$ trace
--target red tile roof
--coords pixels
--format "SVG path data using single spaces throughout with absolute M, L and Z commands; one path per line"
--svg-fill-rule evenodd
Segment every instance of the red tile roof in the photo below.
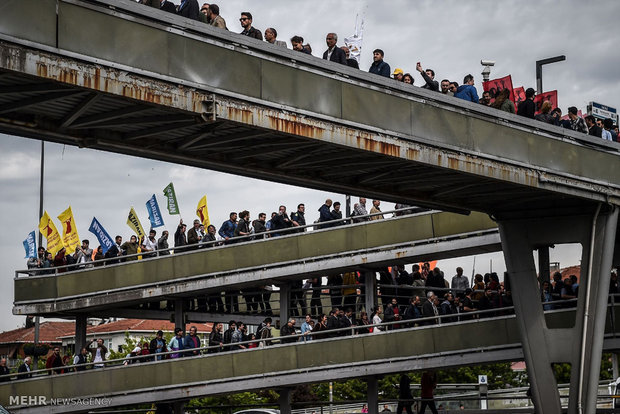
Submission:
M 575 266 L 571 266 L 564 268 L 560 269 L 560 273 L 562 274 L 562 281 L 571 275 L 575 275 L 577 278 L 578 283 L 580 280 L 580 265 L 573 265 Z
M 158 330 L 168 331 L 172 332 L 174 329 L 174 324 L 168 321 L 154 320 L 125 319 L 94 326 L 87 326 L 87 334 L 100 334 L 129 331 L 132 332 L 155 332 Z M 63 338 L 72 338 L 75 334 L 75 322 L 53 322 L 49 321 L 40 323 L 39 336 L 39 341 L 45 343 L 61 343 Z M 13 330 L 0 333 L 0 344 L 27 343 L 34 343 L 34 327 L 30 328 L 20 328 Z M 197 326 L 199 333 L 207 333 L 211 332 L 211 324 L 194 323 L 185 325 L 188 331 L 191 326 Z
M 45 343 L 58 343 L 62 342 L 59 338 L 66 335 L 73 335 L 75 324 L 72 322 L 41 322 L 39 330 L 39 341 Z M 20 328 L 13 330 L 0 333 L 0 343 L 6 344 L 17 343 L 34 343 L 34 327 L 28 328 Z

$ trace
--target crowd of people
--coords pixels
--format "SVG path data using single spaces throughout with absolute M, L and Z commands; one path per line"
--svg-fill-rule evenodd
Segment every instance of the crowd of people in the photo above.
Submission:
M 471 285 L 462 268 L 457 266 L 454 277 L 447 279 L 438 267 L 431 269 L 429 262 L 412 265 L 411 274 L 402 266 L 392 266 L 379 273 L 378 296 L 382 303 L 367 313 L 361 299 L 364 287 L 356 271 L 328 278 L 331 311 L 323 313 L 320 288 L 312 290 L 312 283 L 319 283 L 320 277 L 308 279 L 297 296 L 292 292 L 289 314 L 293 316 L 279 323 L 279 336 L 273 336 L 272 318 L 268 316 L 252 333 L 243 321 L 230 320 L 225 330 L 223 322 L 214 322 L 208 337 L 201 339 L 194 325 L 185 336 L 182 328 L 176 328 L 172 339 L 166 340 L 161 329 L 152 340 L 137 344 L 126 356 L 125 365 L 137 363 L 247 349 L 273 345 L 366 334 L 377 334 L 392 330 L 513 314 L 509 277 L 501 281 L 496 273 L 476 274 Z M 45 362 L 50 375 L 104 367 L 108 351 L 102 339 L 93 339 L 74 356 L 62 356 L 57 346 Z M 544 310 L 574 307 L 579 293 L 579 284 L 575 275 L 562 278 L 561 272 L 555 272 L 551 280 L 540 283 L 541 301 Z M 17 370 L 18 378 L 30 377 L 31 358 L 27 357 Z M 620 294 L 617 274 L 612 271 L 609 294 Z M 301 307 L 305 320 L 297 328 L 297 306 Z M 5 361 L 0 363 L 0 375 L 10 374 Z M 305 289 L 312 292 L 311 306 L 307 309 Z
M 444 79 L 439 83 L 435 78 L 435 70 L 428 68 L 424 69 L 421 63 L 417 61 L 415 69 L 422 78 L 422 88 L 494 108 L 601 138 L 610 141 L 618 141 L 618 125 L 611 119 L 596 119 L 593 114 L 581 119 L 575 106 L 568 107 L 568 119 L 562 119 L 562 110 L 558 107 L 554 108 L 550 101 L 544 101 L 538 109 L 534 100 L 536 92 L 532 87 L 525 90 L 525 99 L 516 106 L 510 98 L 511 92 L 508 88 L 497 91 L 484 91 L 480 99 L 474 83 L 474 77 L 470 74 L 465 75 L 461 85 L 456 81 Z M 228 31 L 226 23 L 220 15 L 219 5 L 204 3 L 200 8 L 197 0 L 184 0 L 178 6 L 168 0 L 138 0 L 138 2 L 214 26 Z M 392 72 L 389 64 L 384 59 L 386 54 L 380 49 L 374 49 L 373 54 L 373 61 L 368 71 L 377 75 L 395 79 L 406 84 L 415 85 L 415 76 L 398 67 Z M 338 34 L 329 32 L 326 36 L 327 50 L 322 54 L 323 59 L 360 69 L 358 61 L 350 56 L 350 49 L 346 46 L 337 46 Z M 241 35 L 247 36 L 282 47 L 287 47 L 286 41 L 277 40 L 277 32 L 275 28 L 266 28 L 264 39 L 261 31 L 253 26 L 253 15 L 249 12 L 242 12 L 240 16 Z M 305 44 L 302 36 L 297 35 L 290 38 L 292 49 L 312 56 L 312 49 L 309 44 Z
M 279 206 L 278 212 L 272 212 L 268 221 L 266 213 L 260 212 L 255 220 L 250 221 L 250 214 L 247 210 L 229 213 L 229 219 L 223 222 L 219 230 L 213 225 L 204 226 L 198 219 L 194 220 L 192 226 L 189 230 L 181 218 L 174 235 L 174 251 L 178 252 L 251 240 L 275 237 L 307 230 L 305 204 L 297 204 L 297 210 L 289 216 L 285 205 Z M 41 275 L 66 272 L 67 271 L 167 255 L 171 254 L 168 231 L 164 230 L 158 238 L 156 229 L 150 229 L 148 237 L 139 238 L 135 235 L 131 235 L 128 241 L 123 242 L 123 236 L 117 235 L 111 248 L 104 254 L 101 245 L 94 249 L 90 248 L 90 241 L 86 239 L 70 253 L 64 246 L 54 256 L 43 247 L 39 247 L 37 257 L 29 258 L 26 267 L 31 270 L 30 275 Z M 328 199 L 318 210 L 319 216 L 312 225 L 317 230 L 346 224 L 340 202 Z M 367 199 L 360 197 L 359 202 L 354 205 L 351 222 L 361 222 L 382 219 L 380 200 L 373 200 L 369 213 L 366 207 Z M 402 210 L 410 206 L 402 204 L 396 204 L 395 216 L 411 213 L 415 210 Z

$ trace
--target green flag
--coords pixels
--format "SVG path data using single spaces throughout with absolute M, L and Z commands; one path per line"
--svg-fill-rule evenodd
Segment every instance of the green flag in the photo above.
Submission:
M 180 214 L 174 188 L 172 181 L 163 191 L 166 197 L 167 201 L 167 208 L 170 215 Z

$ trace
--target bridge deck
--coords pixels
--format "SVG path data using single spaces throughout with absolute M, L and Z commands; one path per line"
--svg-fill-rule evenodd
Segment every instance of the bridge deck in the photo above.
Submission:
M 383 266 L 412 262 L 429 258 L 442 258 L 501 250 L 499 235 L 494 222 L 483 213 L 472 213 L 468 216 L 451 213 L 425 213 L 330 228 L 321 230 L 185 252 L 149 259 L 50 275 L 18 277 L 14 280 L 14 314 L 67 314 L 86 310 L 90 312 L 125 307 L 132 304 L 179 297 L 194 297 L 198 294 L 230 288 L 256 287 L 283 280 L 304 278 L 352 269 L 377 269 Z
M 526 208 L 588 209 L 594 200 L 620 204 L 620 178 L 619 145 L 416 88 L 271 45 L 122 0 L 6 0 L 0 20 L 0 131 L 12 134 L 174 162 L 292 184 L 426 206 L 505 213 Z M 32 14 L 37 14 L 37 24 L 32 26 Z
M 110 407 L 146 402 L 184 399 L 235 392 L 242 383 L 242 390 L 269 389 L 307 383 L 371 376 L 436 367 L 446 367 L 519 360 L 523 358 L 514 315 L 493 318 L 416 328 L 396 330 L 385 333 L 343 337 L 224 353 L 146 363 L 51 376 L 46 376 L 0 384 L 0 403 L 6 407 L 10 396 L 35 395 L 51 398 L 91 398 L 104 397 L 110 399 Z M 547 312 L 547 324 L 551 327 L 570 327 L 574 322 L 574 310 Z M 617 349 L 620 344 L 613 333 L 612 312 L 608 312 L 606 349 Z M 92 408 L 87 406 L 49 406 L 48 412 L 76 412 Z M 8 406 L 14 412 L 36 412 L 42 407 L 30 406 Z M 617 306 L 614 310 L 615 321 L 620 315 Z

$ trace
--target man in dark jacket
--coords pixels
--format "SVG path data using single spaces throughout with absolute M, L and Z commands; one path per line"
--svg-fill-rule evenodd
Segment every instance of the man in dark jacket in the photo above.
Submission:
M 249 12 L 242 12 L 241 14 L 240 23 L 244 30 L 240 34 L 257 39 L 262 41 L 263 37 L 261 31 L 257 29 L 252 26 L 252 14 Z
M 187 245 L 187 240 L 185 232 L 186 232 L 186 226 L 181 219 L 174 236 L 175 243 L 175 247 L 181 247 Z
M 338 38 L 337 33 L 328 33 L 326 37 L 326 43 L 328 48 L 323 55 L 323 59 L 342 64 L 347 66 L 347 61 L 345 52 L 336 45 Z
M 281 327 L 280 332 L 281 339 L 281 343 L 291 343 L 295 342 L 299 339 L 297 338 L 285 338 L 288 336 L 295 335 L 296 333 L 295 326 L 296 320 L 292 317 L 288 322 L 288 323 Z
M 306 226 L 305 215 L 305 205 L 302 203 L 300 203 L 297 208 L 297 211 L 294 213 L 292 213 L 290 218 L 293 226 L 294 227 Z M 300 229 L 297 231 L 301 232 L 305 232 L 306 231 L 305 227 L 304 229 Z
M 332 200 L 327 198 L 325 202 L 318 210 L 320 214 L 319 221 L 320 223 L 328 222 L 333 220 L 333 217 L 330 211 L 330 207 L 332 206 Z M 323 224 L 325 225 L 321 225 L 321 228 L 331 227 L 333 225 L 331 224 Z
M 195 20 L 199 20 L 199 16 L 200 10 L 197 0 L 182 0 L 178 8 L 177 13 L 178 15 Z
M 422 88 L 437 92 L 439 91 L 439 83 L 434 80 L 435 72 L 431 69 L 423 70 L 420 62 L 417 62 L 416 66 L 416 70 L 420 73 L 423 78 L 425 83 Z
M 292 226 L 292 223 L 288 216 L 286 212 L 286 208 L 283 204 L 279 208 L 279 212 L 276 216 L 272 218 L 272 226 L 271 230 L 281 230 L 289 228 Z M 280 236 L 280 233 L 276 233 L 272 236 Z
M 368 72 L 389 78 L 391 71 L 389 64 L 384 61 L 384 54 L 383 50 L 379 49 L 375 49 L 373 52 L 373 62 Z
M 600 138 L 602 137 L 603 129 L 597 125 L 596 124 L 596 120 L 594 116 L 590 115 L 589 115 L 584 118 L 584 119 L 588 128 L 588 133 L 590 136 L 594 136 Z
M 535 95 L 535 90 L 532 88 L 528 88 L 526 91 L 526 99 L 519 104 L 517 110 L 517 114 L 531 119 L 534 119 L 536 109 L 535 104 L 533 100 Z

